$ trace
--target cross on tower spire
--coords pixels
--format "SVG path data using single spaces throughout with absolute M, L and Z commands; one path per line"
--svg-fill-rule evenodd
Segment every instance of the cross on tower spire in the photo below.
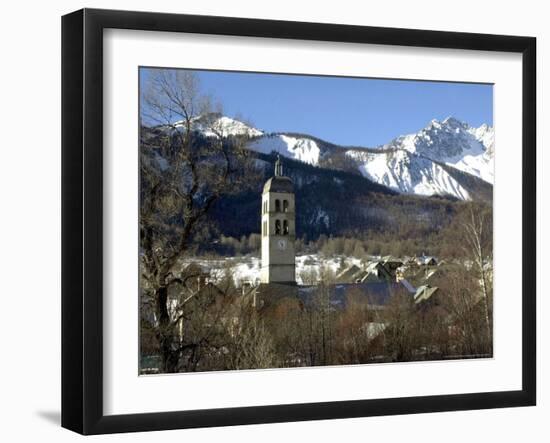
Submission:
M 278 153 L 277 158 L 277 159 L 275 163 L 275 176 L 283 176 L 283 167 L 282 163 L 280 159 L 280 155 Z

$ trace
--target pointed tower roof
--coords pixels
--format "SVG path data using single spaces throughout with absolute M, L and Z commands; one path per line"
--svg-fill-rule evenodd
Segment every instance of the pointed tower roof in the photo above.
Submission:
M 263 193 L 270 192 L 274 192 L 293 193 L 293 182 L 289 177 L 283 176 L 283 165 L 279 155 L 277 155 L 277 159 L 275 163 L 274 177 L 270 178 L 265 184 L 263 189 Z

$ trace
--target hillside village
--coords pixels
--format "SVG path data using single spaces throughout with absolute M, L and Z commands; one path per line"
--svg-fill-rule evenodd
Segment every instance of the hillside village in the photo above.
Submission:
M 458 262 L 448 264 L 444 261 L 440 263 L 436 257 L 430 256 L 408 257 L 399 258 L 391 256 L 372 256 L 368 259 L 340 256 L 328 257 L 310 254 L 296 257 L 296 267 L 298 295 L 303 287 L 304 293 L 321 282 L 322 268 L 330 273 L 331 284 L 336 289 L 340 289 L 348 285 L 358 285 L 367 293 L 371 290 L 380 292 L 380 288 L 387 288 L 387 292 L 403 290 L 412 295 L 415 302 L 426 301 L 440 289 L 430 284 L 438 273 L 448 267 L 459 266 Z M 234 285 L 244 293 L 248 293 L 253 289 L 258 289 L 260 285 L 260 258 L 252 256 L 218 260 L 198 259 L 186 260 L 182 262 L 183 273 L 195 273 L 201 282 L 216 285 L 228 271 L 232 275 Z

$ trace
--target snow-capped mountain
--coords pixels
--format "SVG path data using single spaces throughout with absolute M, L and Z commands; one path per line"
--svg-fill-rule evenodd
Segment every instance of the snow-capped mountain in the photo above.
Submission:
M 263 132 L 258 129 L 252 127 L 243 122 L 233 118 L 216 114 L 210 114 L 206 116 L 201 116 L 193 119 L 193 130 L 202 132 L 206 137 L 224 137 L 237 136 L 258 137 L 263 135 Z M 177 121 L 173 126 L 180 128 L 184 127 L 184 121 Z
M 318 165 L 321 154 L 321 148 L 315 140 L 307 137 L 300 137 L 283 134 L 270 134 L 263 137 L 259 137 L 249 144 L 249 148 L 255 151 L 267 154 L 272 152 L 276 152 L 284 156 L 313 165 Z
M 249 137 L 255 137 L 263 135 L 263 132 L 244 123 L 238 120 L 234 119 L 225 116 L 221 116 L 223 117 L 218 118 L 213 125 L 217 133 L 220 133 L 224 137 L 240 135 L 245 135 Z
M 265 133 L 261 130 L 253 127 L 236 119 L 215 114 L 210 114 L 207 116 L 202 116 L 194 119 L 193 129 L 200 132 L 207 137 L 215 137 L 246 136 L 251 139 L 248 148 L 257 152 L 268 154 L 275 152 L 292 159 L 298 160 L 311 165 L 318 165 L 326 143 L 316 139 L 312 136 L 287 133 Z M 176 122 L 173 126 L 180 127 L 184 127 L 184 122 Z
M 494 174 L 494 129 L 486 124 L 476 128 L 451 117 L 442 121 L 433 120 L 424 128 L 417 133 L 398 137 L 389 143 L 374 150 L 349 149 L 345 153 L 357 162 L 359 169 L 364 176 L 399 192 L 424 195 L 450 195 L 463 200 L 473 199 L 472 193 L 468 190 L 474 180 L 463 180 L 468 177 L 454 172 L 457 170 L 492 185 Z M 478 182 L 476 188 L 484 185 Z
M 479 178 L 492 184 L 494 175 L 494 129 L 485 124 L 477 128 L 473 128 L 451 116 L 442 121 L 433 120 L 424 128 L 417 133 L 399 137 L 383 147 L 387 149 L 401 149 L 450 166 Z
M 199 122 L 195 127 L 208 137 L 244 135 L 249 138 L 248 147 L 252 150 L 265 154 L 276 152 L 286 157 L 316 166 L 332 167 L 336 164 L 342 165 L 341 157 L 347 158 L 346 167 L 359 173 L 370 180 L 401 193 L 424 195 L 447 195 L 463 200 L 474 199 L 481 187 L 486 196 L 493 182 L 494 172 L 494 129 L 486 124 L 474 128 L 450 116 L 443 121 L 433 120 L 417 133 L 398 137 L 387 144 L 374 148 L 347 147 L 335 145 L 309 135 L 289 133 L 267 133 L 235 119 L 224 116 L 217 116 L 206 125 Z
M 469 192 L 439 164 L 427 158 L 413 154 L 403 149 L 399 149 L 376 152 L 357 149 L 345 151 L 347 155 L 356 161 L 362 175 L 377 183 L 382 184 L 394 190 L 404 193 L 430 196 L 435 195 L 450 195 L 463 200 L 471 200 Z

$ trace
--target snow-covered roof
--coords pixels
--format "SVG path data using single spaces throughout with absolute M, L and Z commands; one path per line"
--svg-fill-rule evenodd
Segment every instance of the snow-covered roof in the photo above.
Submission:
M 385 263 L 403 263 L 403 261 L 391 255 L 387 255 L 382 258 L 382 261 Z
M 414 296 L 415 303 L 419 303 L 423 301 L 427 300 L 439 290 L 439 288 L 437 287 L 432 287 L 428 285 L 423 285 L 418 287 L 416 292 Z
M 437 263 L 437 259 L 435 257 L 431 256 L 420 256 L 422 257 L 418 257 L 417 260 L 419 264 L 428 264 L 431 262 Z

